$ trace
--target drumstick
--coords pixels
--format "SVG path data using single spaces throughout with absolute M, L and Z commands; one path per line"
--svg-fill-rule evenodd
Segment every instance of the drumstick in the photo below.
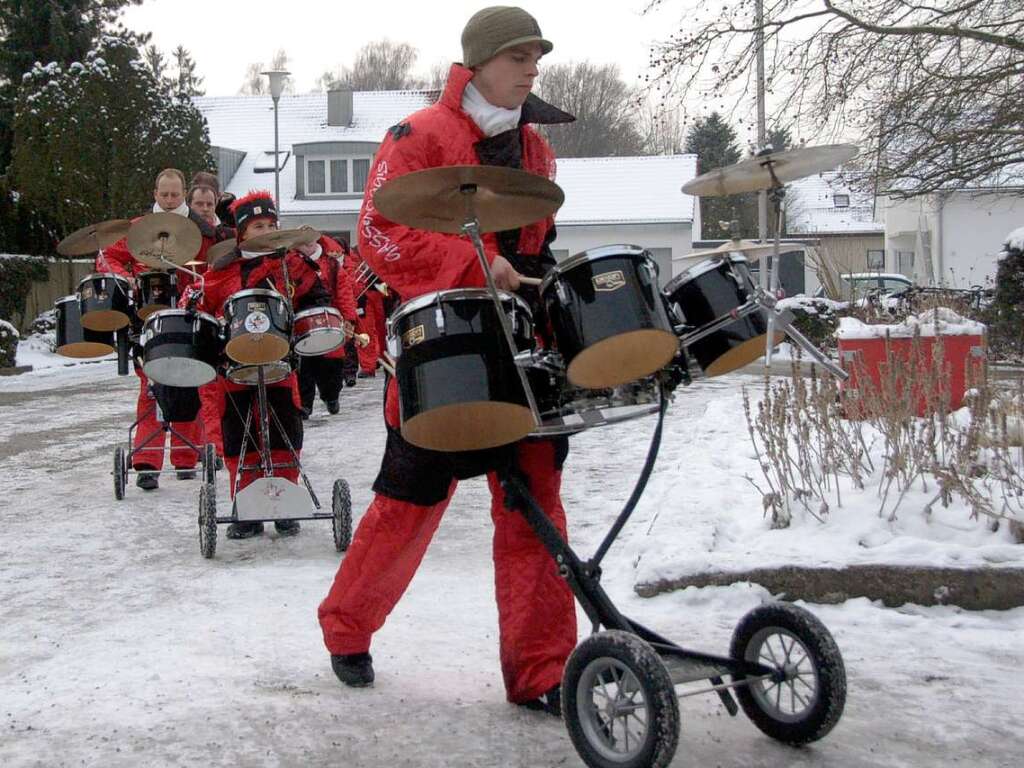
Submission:
M 531 286 L 539 286 L 542 282 L 542 278 L 533 278 L 524 276 L 520 276 L 519 279 L 520 284 Z
M 354 339 L 357 345 L 363 348 L 367 347 L 370 342 L 370 338 L 368 334 L 362 333 L 364 334 L 355 334 Z

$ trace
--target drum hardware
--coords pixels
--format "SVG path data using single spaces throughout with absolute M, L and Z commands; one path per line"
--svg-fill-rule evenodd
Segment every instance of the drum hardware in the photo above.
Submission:
M 192 220 L 176 213 L 161 212 L 146 215 L 132 224 L 127 236 L 127 242 L 129 250 L 135 258 L 150 267 L 158 269 L 167 267 L 176 268 L 181 267 L 198 253 L 202 245 L 202 236 L 198 227 Z
M 769 293 L 763 291 L 759 288 L 755 295 L 755 301 L 759 307 L 768 317 L 775 324 L 799 346 L 827 370 L 841 380 L 846 381 L 849 377 L 850 373 L 837 365 L 798 330 L 792 325 L 795 317 L 789 310 L 780 311 L 776 309 L 777 299 Z
M 564 372 L 564 362 L 561 355 L 556 351 L 544 349 L 534 349 L 520 352 L 513 357 L 517 366 L 560 374 Z
M 710 323 L 692 331 L 680 337 L 683 346 L 690 346 L 696 342 L 713 334 L 741 318 L 762 311 L 762 306 L 757 301 L 752 301 L 719 317 Z
M 57 246 L 57 252 L 61 255 L 68 257 L 86 255 L 94 253 L 112 245 L 125 237 L 132 223 L 125 219 L 115 219 L 88 225 L 79 229 L 62 239 Z

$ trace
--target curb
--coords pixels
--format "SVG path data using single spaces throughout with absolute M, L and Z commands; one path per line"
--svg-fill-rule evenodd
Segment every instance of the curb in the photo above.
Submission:
M 28 366 L 0 367 L 0 376 L 13 376 L 32 371 L 33 367 L 29 364 Z
M 876 565 L 853 565 L 842 568 L 787 567 L 756 569 L 734 572 L 711 572 L 686 577 L 636 584 L 634 590 L 640 597 L 650 597 L 687 587 L 726 586 L 735 583 L 750 582 L 758 584 L 774 594 L 784 594 L 787 600 L 803 600 L 814 603 L 839 603 L 852 598 L 863 597 L 881 601 L 886 607 L 896 607 L 909 603 L 927 606 L 938 605 L 953 605 L 972 610 L 1006 610 L 1024 605 L 1024 568 L 988 568 L 966 569 Z

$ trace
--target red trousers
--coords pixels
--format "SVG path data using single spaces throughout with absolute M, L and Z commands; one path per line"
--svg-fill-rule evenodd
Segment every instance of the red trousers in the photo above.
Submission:
M 201 402 L 200 417 L 202 421 L 205 434 L 206 442 L 213 443 L 218 456 L 224 458 L 224 449 L 221 425 L 223 414 L 224 399 L 219 381 L 216 379 L 198 388 Z
M 133 444 L 134 453 L 132 461 L 133 469 L 146 469 L 161 470 L 164 462 L 164 448 L 168 433 L 163 431 L 163 424 L 157 420 L 157 412 L 155 398 L 149 388 L 149 381 L 140 368 L 134 369 L 140 380 L 140 391 L 137 401 L 137 417 L 138 423 L 135 430 Z M 189 447 L 177 435 L 171 434 L 171 463 L 177 469 L 191 469 L 196 466 L 198 457 L 195 451 Z M 198 419 L 190 421 L 171 422 L 172 427 L 184 438 L 201 448 L 203 432 L 202 425 Z
M 359 332 L 369 335 L 370 343 L 365 347 L 358 347 L 358 353 L 360 368 L 367 373 L 375 373 L 378 358 L 386 349 L 384 296 L 374 288 L 367 291 L 364 313 L 359 319 Z
M 487 476 L 492 497 L 491 515 L 494 526 L 493 547 L 496 595 L 499 617 L 500 659 L 508 700 L 515 702 L 536 698 L 560 682 L 564 664 L 577 642 L 574 598 L 547 551 L 519 512 L 504 507 L 504 493 L 494 472 Z M 368 651 L 372 634 L 381 627 L 406 589 L 418 567 L 458 484 L 453 480 L 446 499 L 429 507 L 403 502 L 378 493 L 361 520 L 331 588 L 317 611 L 326 645 L 331 654 L 350 654 Z M 555 469 L 551 443 L 522 442 L 518 445 L 517 465 L 528 478 L 531 493 L 565 538 L 566 534 L 565 514 L 559 497 L 561 473 Z

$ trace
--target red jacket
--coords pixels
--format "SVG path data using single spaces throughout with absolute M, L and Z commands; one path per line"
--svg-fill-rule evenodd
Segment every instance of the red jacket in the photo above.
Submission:
M 480 165 L 474 144 L 486 138 L 474 121 L 461 107 L 463 92 L 474 73 L 456 63 L 450 70 L 445 90 L 438 103 L 417 112 L 388 132 L 377 154 L 369 176 L 357 227 L 360 252 L 374 271 L 405 300 L 433 291 L 461 287 L 480 287 L 485 283 L 474 247 L 465 236 L 428 232 L 391 222 L 375 210 L 372 196 L 388 179 L 425 168 L 455 165 Z M 553 180 L 555 173 L 554 153 L 537 131 L 527 124 L 519 128 L 522 147 L 522 169 Z M 521 228 L 517 251 L 527 255 L 539 254 L 554 219 L 549 219 Z M 483 236 L 486 255 L 491 262 L 499 252 L 495 234 Z
M 355 323 L 358 317 L 356 302 L 354 295 L 352 278 L 343 266 L 343 261 L 345 254 L 343 247 L 336 241 L 328 236 L 324 235 L 318 241 L 323 251 L 321 257 L 314 262 L 322 283 L 332 296 L 332 306 L 339 310 L 345 320 Z
M 293 309 L 298 311 L 314 306 L 326 306 L 330 304 L 330 295 L 325 289 L 317 273 L 299 253 L 290 250 L 285 258 L 264 256 L 249 260 L 238 258 L 221 270 L 208 270 L 204 277 L 204 290 L 197 306 L 200 310 L 222 318 L 224 304 L 234 293 L 251 288 L 270 288 L 286 295 L 282 288 L 284 282 L 282 263 L 286 260 Z M 182 303 L 187 302 L 187 296 L 183 296 Z

